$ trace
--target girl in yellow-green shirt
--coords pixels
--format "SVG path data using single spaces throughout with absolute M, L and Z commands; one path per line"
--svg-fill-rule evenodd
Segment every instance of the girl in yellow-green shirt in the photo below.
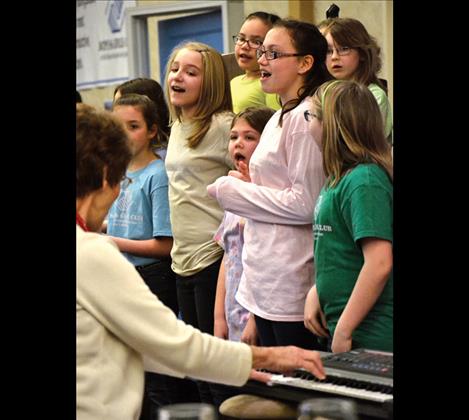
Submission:
M 254 12 L 247 17 L 240 29 L 239 33 L 233 37 L 235 44 L 235 54 L 237 62 L 240 68 L 246 72 L 244 74 L 233 78 L 230 83 L 231 92 L 233 104 L 233 112 L 238 113 L 249 107 L 269 107 L 277 111 L 281 106 L 277 94 L 268 94 L 263 91 L 260 82 L 260 72 L 256 55 L 256 51 L 262 44 L 266 34 L 272 27 L 272 25 L 280 18 L 276 15 L 263 12 Z

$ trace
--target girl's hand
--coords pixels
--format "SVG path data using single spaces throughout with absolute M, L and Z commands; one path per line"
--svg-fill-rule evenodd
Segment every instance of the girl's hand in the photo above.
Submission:
M 333 353 L 346 352 L 350 351 L 352 348 L 352 336 L 348 334 L 346 334 L 338 328 L 336 328 L 334 332 L 334 334 L 332 342 L 331 349 Z
M 249 319 L 241 336 L 241 342 L 243 342 L 252 345 L 256 345 L 257 343 L 257 330 L 254 317 L 251 313 Z
M 327 329 L 327 326 L 324 314 L 321 309 L 319 300 L 316 289 L 316 286 L 313 286 L 308 293 L 305 301 L 304 316 L 304 324 L 306 328 L 313 332 L 316 336 L 325 337 L 329 337 L 329 333 Z
M 239 170 L 233 170 L 229 171 L 228 175 L 231 176 L 235 177 L 246 182 L 251 182 L 251 179 L 249 173 L 249 169 L 248 164 L 247 166 L 245 162 L 240 161 L 238 165 L 239 165 Z

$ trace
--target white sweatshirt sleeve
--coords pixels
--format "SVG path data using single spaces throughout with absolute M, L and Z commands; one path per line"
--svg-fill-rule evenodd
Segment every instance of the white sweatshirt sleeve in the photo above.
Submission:
M 147 358 L 146 363 L 153 370 L 182 377 L 189 376 L 194 378 L 240 386 L 247 381 L 252 366 L 252 356 L 250 348 L 246 344 L 227 341 L 205 334 L 177 319 L 173 312 L 159 301 L 146 285 L 132 264 L 125 259 L 111 241 L 101 235 L 79 232 L 86 237 L 81 238 L 80 245 L 77 249 L 77 302 L 111 333 L 117 337 L 128 346 Z

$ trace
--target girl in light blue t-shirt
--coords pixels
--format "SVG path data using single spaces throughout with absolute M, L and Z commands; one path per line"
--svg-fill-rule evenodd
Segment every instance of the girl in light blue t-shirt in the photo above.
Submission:
M 128 135 L 132 153 L 132 158 L 126 172 L 126 178 L 121 184 L 120 194 L 109 210 L 107 232 L 114 240 L 123 254 L 135 267 L 152 292 L 178 316 L 179 310 L 177 296 L 175 275 L 171 268 L 170 252 L 173 242 L 168 199 L 168 179 L 163 158 L 154 150 L 161 144 L 167 142 L 166 133 L 159 129 L 168 123 L 158 117 L 163 113 L 157 111 L 157 107 L 167 107 L 163 95 L 157 104 L 146 95 L 134 94 L 118 95 L 114 102 L 112 112 L 122 120 Z M 151 410 L 156 413 L 159 405 L 180 402 L 179 390 L 186 386 L 183 380 L 146 371 L 144 398 L 148 399 Z

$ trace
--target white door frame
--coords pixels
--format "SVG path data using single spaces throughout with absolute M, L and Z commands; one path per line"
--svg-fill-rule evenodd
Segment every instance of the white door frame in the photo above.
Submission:
M 206 1 L 201 1 L 179 2 L 173 4 L 155 5 L 156 6 L 127 8 L 125 12 L 126 14 L 126 20 L 128 51 L 129 77 L 131 79 L 138 77 L 150 77 L 150 71 L 148 47 L 148 38 L 147 17 L 178 13 L 213 11 L 214 10 L 221 9 L 222 22 L 223 44 L 224 53 L 229 52 L 228 15 L 228 9 L 227 0 L 211 0 L 210 2 Z

